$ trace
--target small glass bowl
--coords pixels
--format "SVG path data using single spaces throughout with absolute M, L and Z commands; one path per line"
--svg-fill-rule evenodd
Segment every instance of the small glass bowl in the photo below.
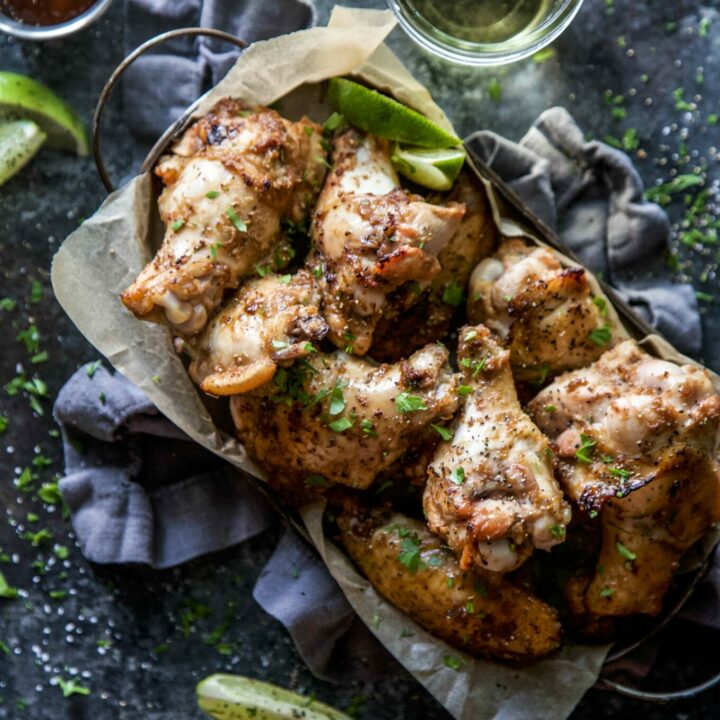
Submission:
M 57 39 L 72 34 L 89 26 L 102 16 L 110 6 L 113 0 L 98 0 L 84 12 L 68 21 L 54 25 L 33 25 L 16 21 L 0 11 L 0 31 L 22 39 L 40 41 Z
M 477 42 L 456 38 L 441 30 L 416 11 L 404 0 L 387 0 L 389 6 L 397 17 L 399 23 L 408 35 L 423 48 L 447 60 L 462 64 L 474 66 L 495 66 L 511 63 L 529 57 L 555 40 L 571 22 L 582 5 L 583 0 L 561 0 L 536 27 L 528 31 L 524 31 L 512 38 L 497 42 Z

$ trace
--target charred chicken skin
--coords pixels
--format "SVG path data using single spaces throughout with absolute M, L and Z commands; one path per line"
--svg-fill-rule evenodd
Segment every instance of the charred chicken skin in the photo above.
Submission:
M 720 518 L 720 478 L 717 459 L 720 419 L 720 399 L 706 371 L 689 364 L 682 366 L 650 356 L 633 341 L 625 341 L 606 353 L 590 367 L 563 375 L 534 398 L 528 407 L 539 426 L 555 443 L 559 460 L 559 476 L 564 489 L 574 503 L 601 524 L 602 544 L 594 574 L 573 580 L 568 590 L 573 612 L 590 616 L 657 615 L 681 555 Z
M 592 295 L 586 272 L 580 268 L 563 268 L 556 256 L 547 249 L 528 246 L 523 240 L 515 238 L 503 242 L 494 256 L 481 261 L 471 275 L 468 296 L 468 316 L 471 322 L 483 322 L 509 344 L 514 376 L 519 381 L 542 384 L 546 378 L 564 371 L 588 365 L 616 342 L 615 333 L 608 319 L 607 300 Z
M 297 274 L 284 276 L 272 275 L 246 282 L 214 318 L 196 341 L 183 343 L 193 357 L 189 369 L 190 375 L 206 393 L 223 396 L 248 392 L 270 381 L 279 366 L 286 366 L 317 351 L 313 342 L 321 340 L 327 332 L 327 326 L 319 311 L 320 298 L 314 278 L 305 270 L 300 270 Z
M 448 366 L 448 350 L 432 344 L 394 365 L 376 365 L 362 358 L 355 358 L 339 351 L 331 355 L 318 353 L 286 370 L 279 371 L 266 392 L 255 395 L 233 396 L 231 408 L 238 435 L 247 450 L 267 472 L 270 483 L 288 495 L 334 483 L 365 489 L 371 484 L 376 475 L 397 460 L 428 425 L 450 418 L 457 407 L 456 376 Z
M 224 291 L 237 287 L 242 278 L 256 274 L 258 268 L 281 269 L 289 260 L 293 252 L 284 236 L 283 221 L 299 222 L 310 210 L 325 173 L 321 127 L 306 119 L 291 123 L 269 108 L 248 108 L 239 101 L 223 100 L 187 130 L 170 154 L 161 159 L 155 171 L 165 186 L 157 204 L 166 232 L 162 245 L 155 257 L 122 296 L 123 303 L 139 317 L 158 319 L 163 312 L 177 333 L 187 336 L 199 333 L 222 300 Z
M 365 355 L 371 346 L 375 327 L 392 302 L 406 308 L 416 302 L 420 292 L 441 269 L 437 257 L 458 229 L 465 209 L 463 204 L 434 205 L 400 188 L 397 176 L 390 162 L 390 146 L 388 141 L 351 130 L 335 138 L 332 156 L 332 167 L 318 201 L 312 225 L 314 251 L 308 263 L 319 277 L 323 298 L 323 312 L 329 326 L 329 337 L 339 348 L 349 348 L 354 355 Z
M 511 572 L 526 560 L 536 547 L 547 550 L 565 539 L 565 528 L 570 519 L 570 510 L 553 475 L 553 463 L 549 443 L 521 408 L 518 401 L 510 368 L 509 353 L 496 342 L 487 328 L 481 325 L 461 329 L 458 357 L 464 376 L 462 388 L 465 398 L 459 415 L 452 426 L 453 437 L 438 447 L 428 468 L 428 479 L 424 496 L 424 510 L 430 529 L 444 539 L 460 558 L 460 566 L 464 571 L 474 567 L 501 573 Z

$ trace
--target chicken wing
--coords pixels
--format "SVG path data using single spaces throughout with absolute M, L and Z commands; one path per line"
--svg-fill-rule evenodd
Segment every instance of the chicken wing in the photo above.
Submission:
M 272 384 L 274 392 L 261 396 L 242 395 L 231 398 L 231 408 L 238 435 L 247 450 L 267 472 L 271 484 L 289 494 L 330 483 L 338 483 L 357 488 L 367 488 L 378 473 L 391 465 L 410 445 L 415 437 L 428 425 L 451 416 L 457 407 L 456 376 L 448 366 L 448 351 L 436 345 L 431 345 L 417 352 L 405 361 L 392 365 L 376 365 L 364 359 L 351 357 L 339 351 L 331 355 L 318 354 L 277 373 Z
M 342 541 L 349 554 L 378 592 L 428 631 L 472 655 L 505 660 L 528 660 L 545 656 L 560 646 L 561 628 L 556 611 L 524 589 L 501 576 L 461 571 L 455 558 L 422 523 L 399 514 L 389 514 L 376 510 L 368 514 L 347 512 L 338 518 Z
M 499 346 L 488 329 L 481 325 L 462 329 L 458 354 L 460 367 L 464 370 L 464 384 L 461 391 L 466 397 L 459 416 L 454 423 L 452 439 L 438 447 L 428 468 L 428 479 L 424 496 L 424 510 L 430 529 L 444 539 L 459 556 L 461 569 L 468 570 L 473 566 L 504 574 L 515 569 L 527 559 L 535 547 L 547 550 L 564 540 L 570 512 L 553 474 L 553 464 L 549 444 L 519 405 L 510 369 L 508 351 Z
M 465 171 L 457 179 L 451 193 L 444 197 L 447 201 L 465 204 L 466 211 L 458 229 L 438 255 L 441 268 L 431 281 L 429 288 L 423 292 L 418 302 L 405 311 L 392 303 L 378 323 L 374 334 L 371 352 L 373 358 L 386 362 L 394 362 L 426 344 L 440 340 L 448 334 L 451 321 L 463 301 L 470 275 L 480 260 L 491 253 L 496 239 L 496 230 L 485 192 L 479 180 Z
M 397 176 L 390 162 L 390 147 L 387 141 L 350 130 L 334 140 L 333 166 L 318 201 L 312 225 L 314 252 L 309 263 L 320 277 L 323 300 L 323 311 L 330 329 L 329 337 L 340 348 L 351 347 L 353 354 L 364 355 L 370 347 L 375 327 L 387 308 L 391 292 L 394 302 L 405 308 L 417 301 L 419 293 L 440 270 L 437 256 L 459 227 L 464 211 L 463 204 L 432 205 L 400 188 Z
M 166 185 L 158 201 L 159 214 L 166 227 L 165 238 L 159 252 L 122 296 L 123 303 L 140 318 L 159 319 L 162 311 L 177 332 L 184 335 L 196 334 L 202 330 L 213 310 L 221 303 L 224 290 L 237 287 L 241 278 L 256 273 L 256 268 L 281 269 L 294 253 L 283 235 L 282 221 L 299 222 L 308 212 L 325 173 L 321 128 L 307 119 L 292 123 L 268 108 L 247 109 L 240 101 L 223 100 L 188 130 L 170 154 L 161 159 L 155 171 Z
M 289 366 L 294 361 L 318 351 L 312 342 L 321 340 L 327 332 L 327 326 L 319 311 L 320 299 L 315 280 L 307 270 L 300 270 L 297 274 L 284 276 L 272 275 L 248 281 L 237 291 L 232 299 L 212 320 L 197 340 L 182 343 L 193 358 L 189 368 L 190 376 L 205 392 L 222 396 L 248 392 L 270 381 L 274 376 L 278 366 Z
M 539 426 L 556 443 L 561 483 L 573 502 L 601 524 L 602 544 L 594 576 L 574 581 L 575 611 L 595 616 L 619 616 L 631 614 L 657 615 L 682 553 L 707 532 L 711 525 L 720 519 L 720 478 L 717 460 L 720 419 L 720 399 L 706 371 L 691 365 L 680 366 L 650 356 L 633 341 L 626 341 L 607 352 L 590 367 L 563 375 L 534 398 L 528 407 Z
M 468 317 L 471 322 L 482 322 L 508 341 L 514 375 L 518 381 L 542 384 L 546 378 L 567 370 L 585 366 L 594 361 L 617 340 L 608 318 L 608 307 L 605 298 L 592 295 L 586 272 L 581 268 L 563 268 L 556 256 L 547 249 L 527 246 L 523 240 L 515 238 L 503 241 L 495 255 L 480 262 L 473 272 L 469 285 Z

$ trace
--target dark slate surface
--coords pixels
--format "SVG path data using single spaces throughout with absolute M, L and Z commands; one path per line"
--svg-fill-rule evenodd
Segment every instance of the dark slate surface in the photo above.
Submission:
M 43 399 L 44 416 L 33 414 L 25 397 L 0 393 L 0 413 L 11 418 L 0 452 L 0 501 L 7 511 L 0 525 L 1 570 L 20 593 L 18 600 L 0 600 L 0 718 L 43 720 L 200 718 L 192 696 L 195 682 L 213 671 L 233 671 L 268 679 L 317 696 L 366 718 L 447 718 L 447 714 L 404 672 L 373 685 L 360 683 L 339 687 L 315 680 L 303 665 L 283 629 L 252 602 L 251 586 L 275 543 L 275 530 L 243 546 L 167 572 L 90 567 L 81 557 L 60 511 L 13 487 L 13 479 L 39 455 L 52 459 L 51 466 L 36 468 L 39 486 L 62 467 L 58 440 L 51 436 L 50 402 Z M 638 167 L 647 185 L 700 168 L 707 171 L 708 209 L 714 212 L 720 128 L 707 119 L 719 109 L 720 18 L 716 3 L 693 0 L 588 0 L 571 29 L 556 44 L 554 58 L 488 71 L 451 67 L 414 48 L 399 30 L 393 33 L 390 43 L 444 107 L 462 134 L 486 126 L 517 140 L 541 110 L 559 103 L 567 106 L 590 135 L 619 137 L 634 127 L 639 137 Z M 52 297 L 48 277 L 50 259 L 62 240 L 104 197 L 91 160 L 46 151 L 0 192 L 0 296 L 18 300 L 16 310 L 0 313 L 0 379 L 4 385 L 22 369 L 47 381 L 51 399 L 75 367 L 98 356 L 66 319 Z M 0 37 L 0 68 L 30 74 L 62 93 L 89 121 L 100 87 L 122 55 L 122 9 L 120 1 L 97 26 L 74 38 L 41 45 Z M 593 690 L 574 713 L 574 719 L 627 718 L 641 713 L 648 720 L 718 717 L 719 689 L 696 700 L 665 706 L 648 706 Z M 666 668 L 649 686 L 669 689 L 706 676 L 713 667 L 715 642 L 682 626 L 675 631 L 666 654 Z M 714 245 L 690 246 L 677 239 L 679 271 L 695 281 L 697 289 L 712 294 L 716 285 Z M 117 102 L 108 111 L 105 135 L 109 165 L 115 179 L 130 171 L 131 147 Z M 713 301 L 704 301 L 705 361 L 719 370 L 720 316 Z M 31 366 L 25 348 L 14 337 L 34 321 L 50 360 Z M 55 677 L 74 680 L 93 692 L 64 699 Z M 47 528 L 54 536 L 34 548 L 27 533 Z M 44 294 L 40 304 L 29 303 L 31 284 L 41 282 Z M 675 223 L 683 219 L 683 197 L 669 208 Z M 679 87 L 685 102 L 696 103 L 696 113 L 676 108 Z M 489 89 L 494 78 L 500 83 L 501 99 L 491 99 Z M 211 634 L 228 619 L 228 627 L 213 647 Z M 321 22 L 326 19 L 332 2 L 319 2 Z M 616 106 L 606 103 L 605 94 L 624 96 Z M 382 1 L 353 3 L 347 5 L 382 7 Z M 67 597 L 51 597 L 50 592 L 66 591 Z

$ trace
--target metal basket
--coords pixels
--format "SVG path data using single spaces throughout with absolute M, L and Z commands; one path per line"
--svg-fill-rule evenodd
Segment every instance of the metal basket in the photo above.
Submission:
M 105 84 L 97 102 L 92 123 L 92 149 L 98 173 L 109 194 L 114 187 L 108 174 L 101 154 L 101 126 L 102 116 L 110 93 L 124 72 L 137 58 L 158 45 L 174 38 L 184 36 L 208 36 L 224 40 L 242 49 L 248 45 L 244 40 L 217 29 L 193 27 L 173 30 L 153 37 L 134 50 L 119 64 Z M 489 181 L 507 205 L 513 209 L 535 235 L 550 246 L 582 265 L 578 257 L 562 243 L 552 229 L 526 207 L 516 193 L 487 165 L 469 152 L 468 165 L 477 175 Z M 680 577 L 680 586 L 673 601 L 666 602 L 666 606 L 649 631 L 624 643 L 615 642 L 605 661 L 606 666 L 621 659 L 657 635 L 680 611 L 708 570 L 714 549 L 699 568 Z M 703 682 L 680 690 L 664 692 L 649 692 L 600 676 L 595 687 L 608 689 L 624 696 L 648 702 L 661 703 L 692 698 L 720 684 L 720 671 Z M 173 125 L 168 128 L 150 150 L 138 172 L 145 172 L 151 169 L 168 147 L 192 123 L 192 114 L 203 98 L 198 98 Z M 627 329 L 637 339 L 657 332 L 626 303 L 614 289 L 598 278 L 602 290 L 610 298 Z M 284 519 L 309 541 L 306 531 L 298 519 L 281 506 L 266 484 L 247 476 Z

